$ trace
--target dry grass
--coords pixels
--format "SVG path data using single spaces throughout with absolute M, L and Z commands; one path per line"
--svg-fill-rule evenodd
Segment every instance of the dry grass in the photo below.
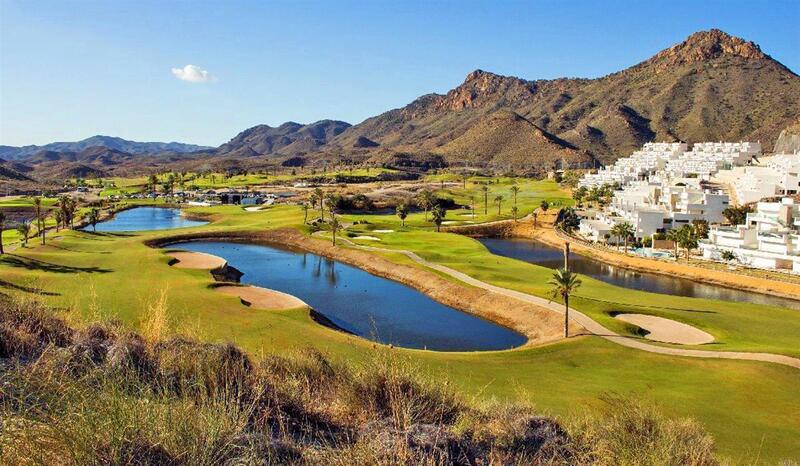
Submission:
M 529 406 L 508 403 L 479 406 L 462 398 L 439 378 L 434 379 L 389 349 L 376 349 L 373 358 L 358 364 L 336 364 L 316 350 L 307 349 L 288 355 L 270 355 L 256 362 L 232 344 L 206 343 L 179 337 L 151 339 L 152 335 L 163 335 L 166 327 L 166 292 L 152 305 L 152 326 L 146 337 L 130 332 L 114 321 L 73 330 L 36 303 L 0 303 L 3 370 L 0 374 L 0 457 L 9 464 L 81 465 L 102 464 L 169 465 L 173 464 L 434 465 L 564 465 L 571 464 L 714 465 L 713 441 L 694 421 L 665 419 L 655 408 L 628 400 L 609 399 L 608 410 L 600 416 L 566 422 L 539 415 Z

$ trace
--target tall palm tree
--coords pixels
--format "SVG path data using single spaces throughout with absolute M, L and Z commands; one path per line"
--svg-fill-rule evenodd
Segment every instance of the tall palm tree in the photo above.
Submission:
M 306 204 L 305 202 L 301 204 L 301 208 L 304 214 L 304 224 L 308 223 L 307 222 L 309 206 L 307 202 Z
M 61 226 L 62 226 L 63 218 L 63 212 L 59 209 L 54 211 L 54 217 L 56 224 L 56 231 L 58 232 Z
M 428 221 L 428 211 L 433 205 L 435 201 L 435 197 L 433 193 L 429 190 L 422 190 L 417 194 L 416 198 L 416 202 L 418 206 L 424 210 L 424 215 L 425 221 Z
M 688 225 L 684 225 L 680 230 L 679 235 L 679 240 L 680 246 L 686 250 L 686 258 L 688 263 L 690 260 L 690 251 L 698 246 L 698 237 L 696 231 L 692 226 Z
M 341 224 L 336 216 L 333 211 L 330 212 L 331 216 L 331 220 L 330 223 L 332 234 L 332 242 L 333 246 L 336 246 L 336 235 L 337 231 L 341 229 Z
M 538 217 L 539 213 L 538 210 L 534 210 L 532 214 L 534 222 L 534 229 L 536 229 L 538 225 L 537 224 Z
M 98 223 L 99 217 L 99 210 L 96 208 L 92 208 L 88 215 L 88 223 L 91 224 L 92 228 L 93 228 L 93 232 L 96 232 L 96 224 Z
M 437 232 L 439 232 L 444 219 L 446 215 L 446 211 L 440 204 L 436 204 L 431 211 L 432 217 L 433 222 L 435 223 L 437 228 Z
M 475 197 L 476 196 L 472 195 L 468 198 L 470 199 L 471 213 L 472 218 L 474 221 L 475 215 Z
M 488 199 L 489 189 L 488 184 L 484 184 L 481 188 L 482 193 L 483 191 L 484 203 L 484 214 L 487 215 L 488 213 Z
M 321 220 L 324 221 L 324 194 L 321 188 L 318 187 L 314 189 L 313 193 L 316 197 L 318 204 L 319 202 L 320 216 Z
M 540 204 L 540 207 L 544 213 L 546 213 L 550 206 L 549 202 L 546 200 L 542 200 Z
M 498 208 L 498 215 L 502 214 L 501 213 L 501 205 L 504 198 L 502 195 L 497 195 L 496 197 L 495 195 L 494 202 L 497 204 Z
M 37 228 L 37 234 L 40 238 L 41 244 L 44 244 L 45 238 L 42 217 L 42 198 L 38 196 L 34 198 L 34 204 L 36 216 Z
M 517 194 L 519 194 L 519 186 L 515 185 L 514 185 L 512 186 L 511 187 L 511 194 L 514 198 L 514 207 L 518 206 L 517 205 Z M 514 217 L 514 221 L 515 220 L 518 218 Z
M 517 220 L 518 214 L 518 210 L 517 206 L 513 206 L 511 210 L 512 216 L 514 221 L 516 222 Z
M 635 230 L 633 226 L 628 222 L 623 222 L 620 224 L 618 224 L 620 228 L 619 232 L 623 239 L 624 243 L 625 252 L 627 255 L 628 249 L 628 245 L 629 239 L 635 235 Z
M 405 203 L 400 203 L 396 208 L 396 214 L 401 220 L 401 226 L 404 227 L 405 225 L 405 219 L 407 218 L 408 214 L 408 208 Z
M 0 211 L 0 254 L 4 253 L 2 242 L 2 235 L 5 221 L 6 217 L 4 212 Z
M 547 282 L 552 286 L 551 293 L 552 298 L 559 297 L 563 299 L 565 307 L 564 334 L 565 339 L 569 336 L 569 296 L 582 284 L 577 274 L 563 268 L 560 268 L 553 272 L 552 278 Z

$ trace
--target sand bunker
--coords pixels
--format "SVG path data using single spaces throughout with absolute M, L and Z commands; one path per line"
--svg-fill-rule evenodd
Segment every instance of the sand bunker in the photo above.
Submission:
M 694 327 L 672 320 L 654 316 L 639 314 L 621 314 L 616 316 L 616 318 L 623 321 L 637 326 L 650 332 L 644 337 L 654 341 L 690 345 L 697 345 L 710 343 L 714 341 L 714 337 L 707 333 Z
M 374 233 L 391 233 L 395 232 L 395 230 L 389 229 L 380 229 L 378 230 L 373 230 Z
M 209 254 L 198 252 L 179 251 L 177 252 L 171 252 L 167 254 L 179 261 L 172 265 L 177 268 L 198 269 L 215 269 L 221 267 L 227 263 L 223 258 Z
M 247 207 L 243 210 L 250 212 L 260 211 L 262 207 L 258 206 L 253 206 L 251 207 Z
M 362 236 L 357 236 L 352 239 L 360 240 L 379 241 L 380 241 L 380 238 L 372 236 L 360 235 Z
M 239 297 L 244 304 L 254 308 L 272 310 L 295 309 L 309 306 L 298 298 L 289 294 L 269 289 L 252 286 L 221 286 L 214 289 L 226 295 Z
M 452 225 L 462 223 L 461 221 L 445 221 L 441 223 L 443 224 L 441 225 Z

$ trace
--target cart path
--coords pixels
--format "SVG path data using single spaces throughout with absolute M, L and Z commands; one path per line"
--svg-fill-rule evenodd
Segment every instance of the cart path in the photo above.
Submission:
M 581 312 L 570 307 L 570 319 L 579 324 L 591 334 L 596 335 L 623 346 L 653 353 L 676 356 L 723 359 L 745 360 L 767 362 L 785 365 L 800 369 L 800 358 L 777 354 L 769 353 L 714 351 L 666 347 L 649 344 L 637 339 L 615 333 Z M 399 253 L 424 266 L 438 271 L 470 285 L 543 307 L 563 315 L 564 307 L 559 304 L 540 297 L 483 282 L 464 273 L 446 266 L 428 261 L 411 251 L 405 250 L 358 245 L 344 238 L 336 238 L 340 241 L 359 249 L 377 252 Z

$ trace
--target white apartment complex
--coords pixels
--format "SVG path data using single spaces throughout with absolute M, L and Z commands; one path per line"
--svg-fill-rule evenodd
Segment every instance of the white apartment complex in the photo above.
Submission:
M 800 153 L 792 154 L 779 154 L 771 157 L 765 158 L 757 165 L 738 167 L 719 173 L 717 178 L 722 182 L 726 182 L 730 185 L 739 204 L 749 204 L 768 197 L 797 194 L 800 190 Z
M 684 143 L 660 143 L 652 142 L 644 144 L 641 150 L 635 151 L 631 156 L 619 159 L 611 166 L 600 169 L 597 173 L 585 175 L 578 184 L 591 189 L 591 187 L 617 183 L 623 186 L 633 181 L 640 180 L 664 168 L 668 161 L 676 158 L 686 151 L 688 146 Z
M 747 214 L 745 224 L 728 227 L 717 226 L 711 229 L 708 239 L 700 242 L 704 258 L 714 260 L 721 260 L 725 251 L 733 252 L 737 261 L 748 266 L 769 269 L 789 270 L 795 272 L 800 272 L 800 206 L 791 198 L 784 198 L 779 202 L 758 202 L 755 212 Z

